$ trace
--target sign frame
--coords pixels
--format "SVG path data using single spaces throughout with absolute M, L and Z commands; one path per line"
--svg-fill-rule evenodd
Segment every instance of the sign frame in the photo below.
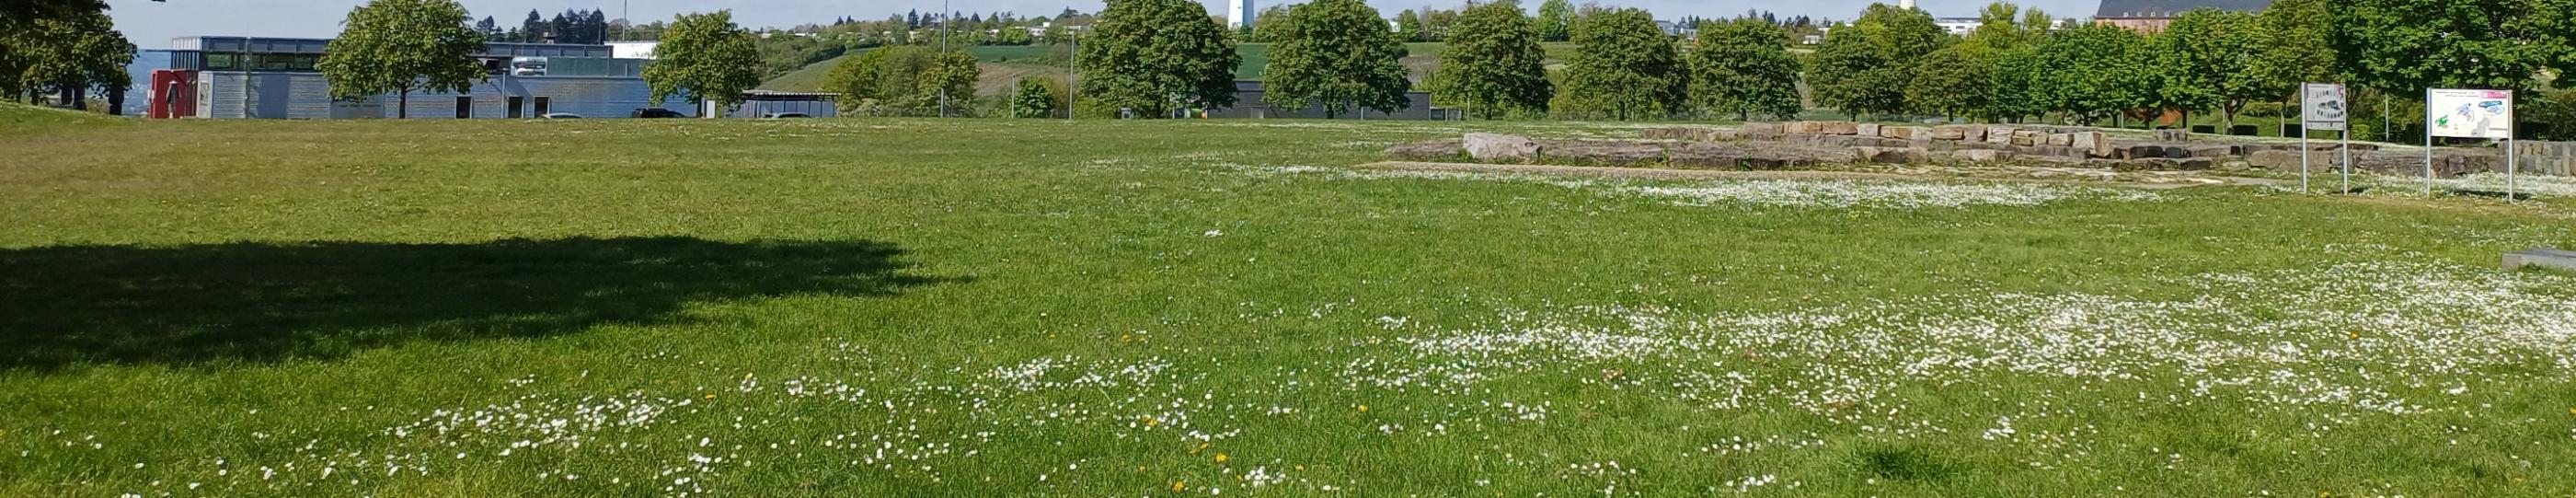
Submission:
M 2495 141 L 2505 149 L 2505 159 L 2508 166 L 2507 201 L 2518 202 L 2518 159 L 2514 151 L 2515 115 L 2514 103 L 2517 92 L 2510 90 L 2457 89 L 2427 88 L 2426 92 L 2425 137 L 2424 150 L 2425 192 L 2428 197 L 2434 195 L 2433 144 L 2435 137 L 2486 139 Z M 2478 122 L 2465 128 L 2454 125 L 2447 120 L 2454 117 Z

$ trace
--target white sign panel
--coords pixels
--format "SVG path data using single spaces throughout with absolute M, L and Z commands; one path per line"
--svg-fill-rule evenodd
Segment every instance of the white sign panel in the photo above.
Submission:
M 2348 118 L 2348 103 L 2344 86 L 2339 84 L 2309 83 L 2304 86 L 2302 102 L 2305 127 L 2312 130 L 2345 130 Z
M 2427 122 L 2430 136 L 2462 138 L 2510 139 L 2514 120 L 2512 106 L 2513 92 L 2493 90 L 2458 90 L 2434 89 L 2427 92 Z

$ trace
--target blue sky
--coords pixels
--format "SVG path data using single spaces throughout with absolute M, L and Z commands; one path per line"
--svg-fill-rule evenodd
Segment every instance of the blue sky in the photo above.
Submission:
M 337 32 L 340 19 L 363 0 L 169 0 L 165 3 L 142 0 L 109 0 L 116 25 L 141 48 L 168 48 L 170 38 L 193 35 L 231 35 L 328 38 Z M 941 9 L 938 0 L 631 0 L 622 5 L 618 0 L 461 0 L 476 16 L 491 16 L 504 25 L 515 25 L 531 8 L 550 14 L 569 9 L 603 9 L 612 18 L 621 17 L 621 9 L 630 9 L 638 20 L 667 19 L 679 12 L 733 9 L 737 20 L 747 26 L 783 26 L 841 17 L 878 18 L 915 9 L 930 13 Z M 1794 2 L 1735 0 L 1633 0 L 1597 2 L 1602 4 L 1644 7 L 1663 19 L 1691 15 L 1723 17 L 1758 8 L 1789 15 L 1809 15 L 1821 18 L 1849 19 L 1872 1 L 1866 0 L 1809 0 Z M 1014 11 L 1024 14 L 1053 13 L 1069 7 L 1087 12 L 1098 11 L 1100 0 L 963 0 L 951 3 L 954 10 L 970 12 Z M 2099 0 L 2029 0 L 2016 3 L 2045 9 L 2057 17 L 2089 17 Z M 1987 1 L 1923 0 L 1922 7 L 1940 17 L 1970 17 Z M 1394 10 L 1426 7 L 1457 8 L 1464 0 L 1369 0 L 1370 4 L 1391 15 Z M 1204 0 L 1214 14 L 1223 0 Z M 1534 9 L 1539 0 L 1523 0 L 1524 5 Z

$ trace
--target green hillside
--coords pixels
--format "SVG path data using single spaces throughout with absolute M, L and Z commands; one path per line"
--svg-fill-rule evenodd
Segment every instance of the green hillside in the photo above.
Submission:
M 101 114 L 49 108 L 10 102 L 0 101 L 0 134 L 20 134 L 128 122 L 122 119 Z
M 1028 66 L 1044 66 L 1063 67 L 1065 63 L 1060 57 L 1061 46 L 981 46 L 969 47 L 963 50 L 985 63 L 988 76 L 995 69 L 988 64 L 1005 63 L 1017 66 L 1009 69 L 1015 72 L 1025 72 Z M 763 84 L 760 89 L 783 91 L 820 91 L 831 68 L 844 59 L 837 58 L 816 63 L 773 79 Z M 1257 80 L 1264 78 L 1271 44 L 1247 43 L 1236 45 L 1242 63 L 1235 72 L 1238 79 Z M 1408 43 L 1404 64 L 1418 78 L 1436 69 L 1438 57 L 1446 47 L 1446 43 Z M 1544 46 L 1551 63 L 1568 59 L 1574 54 L 1575 46 L 1569 43 L 1549 43 Z M 859 55 L 862 51 L 853 51 L 843 58 Z M 979 83 L 979 88 L 990 89 L 989 85 Z

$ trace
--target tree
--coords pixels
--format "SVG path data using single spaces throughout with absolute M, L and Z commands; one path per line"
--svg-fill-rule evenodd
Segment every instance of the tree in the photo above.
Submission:
M 1919 10 L 1898 8 L 1885 4 L 1872 4 L 1852 26 L 1866 36 L 1892 65 L 1909 68 L 1924 56 L 1950 43 L 1953 39 L 1929 14 Z
M 890 47 L 870 50 L 842 59 L 826 76 L 824 88 L 839 94 L 836 103 L 841 110 L 847 111 L 870 101 L 881 101 L 890 97 L 884 84 L 886 72 L 886 62 L 890 53 L 913 47 Z
M 2333 4 L 2330 40 L 2340 64 L 2359 84 L 2403 94 L 2436 87 L 2473 88 L 2521 90 L 2529 88 L 2539 70 L 2557 54 L 2570 49 L 2548 43 L 2555 20 L 2567 15 L 2567 9 L 2543 13 L 2541 9 L 2569 6 L 2565 0 L 2345 0 Z
M 1570 0 L 1546 0 L 1537 11 L 1536 29 L 1541 40 L 1547 42 L 1562 42 L 1570 40 L 1574 18 L 1574 8 Z
M 711 13 L 680 14 L 663 35 L 655 51 L 657 58 L 647 64 L 642 73 L 650 91 L 650 99 L 654 105 L 662 105 L 670 96 L 679 95 L 701 108 L 711 101 L 724 109 L 731 109 L 743 102 L 743 93 L 761 84 L 761 58 L 755 47 L 752 34 L 734 23 L 728 9 Z M 721 112 L 708 112 L 709 118 Z
M 1224 29 L 1207 16 L 1200 4 L 1186 0 L 1111 0 L 1081 44 L 1082 93 L 1112 107 L 1140 110 L 1147 116 L 1160 117 L 1191 105 L 1218 108 L 1234 106 L 1234 70 L 1241 60 Z
M 5 90 L 11 99 L 35 91 L 68 95 L 74 109 L 87 109 L 85 95 L 122 90 L 133 83 L 125 68 L 134 58 L 137 48 L 113 27 L 113 21 L 102 6 L 95 9 L 64 12 L 24 20 L 23 24 L 0 22 L 0 90 Z
M 2277 0 L 2258 16 L 2260 43 L 2251 71 L 2261 93 L 2282 97 L 2286 105 L 2287 96 L 2296 92 L 2302 83 L 2337 81 L 2334 48 L 2330 45 L 2331 20 L 2324 0 Z
M 2148 106 L 2157 94 L 2158 80 L 2145 61 L 2151 61 L 2144 37 L 2133 31 L 2106 25 L 2082 25 L 2053 35 L 2039 50 L 2041 90 L 2047 110 L 2066 113 L 2080 122 L 2090 123 L 2105 117 L 2117 118 L 2121 112 Z
M 465 7 L 453 0 L 374 0 L 349 12 L 340 35 L 329 42 L 315 67 L 323 75 L 332 98 L 345 101 L 363 100 L 387 93 L 398 94 L 397 118 L 408 118 L 408 95 L 416 90 L 466 93 L 486 78 L 484 69 L 472 56 L 483 51 L 483 39 L 462 22 L 468 18 Z
M 1416 42 L 1423 41 L 1426 35 L 1422 21 L 1415 11 L 1407 9 L 1399 12 L 1395 20 L 1397 26 L 1404 41 L 1412 41 Z
M 1686 101 L 1688 71 L 1676 50 L 1673 40 L 1656 26 L 1650 14 L 1641 9 L 1622 9 L 1595 16 L 1579 27 L 1572 40 L 1580 47 L 1567 66 L 1567 92 L 1570 98 L 1607 111 L 1616 119 L 1625 120 L 1681 111 Z
M 969 102 L 975 97 L 975 84 L 981 75 L 976 59 L 960 50 L 938 53 L 920 79 L 921 88 L 914 94 L 940 111 L 935 115 L 964 117 L 969 108 L 959 108 L 958 102 Z
M 1533 25 L 1515 2 L 1497 1 L 1470 6 L 1462 14 L 1456 35 L 1441 56 L 1432 91 L 1442 99 L 1463 104 L 1470 113 L 1493 120 L 1514 111 L 1539 111 L 1545 109 L 1554 92 L 1544 66 L 1545 54 Z
M 2250 14 L 2206 8 L 2200 8 L 2184 13 L 2153 39 L 2153 53 L 2163 59 L 2162 67 L 2189 69 L 2157 71 L 2162 77 L 2156 104 L 2185 111 L 2185 125 L 2192 111 L 2216 109 L 2225 113 L 2227 127 L 2233 129 L 2235 112 L 2252 99 L 2279 96 L 2262 94 L 2266 89 L 2254 71 L 2261 40 L 2257 37 L 2255 18 Z
M 1272 5 L 1263 9 L 1255 18 L 1251 40 L 1258 43 L 1272 43 L 1287 32 L 1286 23 L 1288 19 L 1288 5 Z
M 1907 103 L 1916 108 L 1956 118 L 1990 109 L 1992 49 L 1979 44 L 1960 43 L 1937 50 L 1926 56 L 1912 75 L 1905 92 Z
M 1979 110 L 1988 120 L 2017 122 L 2024 117 L 2043 113 L 2048 110 L 2044 66 L 2039 45 L 2047 42 L 2043 40 L 2007 49 L 1996 50 L 1990 55 L 1991 62 L 1987 69 L 1988 82 L 1986 86 L 1985 107 Z
M 1755 113 L 1787 120 L 1804 109 L 1796 87 L 1800 64 L 1787 50 L 1789 32 L 1777 25 L 1757 18 L 1746 17 L 1703 30 L 1691 55 L 1692 80 L 1689 89 L 1692 102 L 1709 112 L 1734 115 L 1740 120 L 1750 120 Z
M 543 42 L 542 38 L 549 28 L 545 18 L 537 11 L 532 9 L 520 27 L 520 38 L 516 41 L 526 43 L 534 43 Z
M 1051 117 L 1062 100 L 1063 86 L 1053 79 L 1038 77 L 1023 77 L 1017 84 L 1012 100 L 1013 117 L 1022 118 L 1040 118 Z
M 1856 116 L 1865 114 L 1879 116 L 1901 112 L 1905 109 L 1903 90 L 1906 82 L 1903 71 L 1893 66 L 1885 54 L 1861 30 L 1838 26 L 1828 32 L 1823 42 L 1808 59 L 1808 78 L 1818 104 L 1839 109 Z
M 1356 107 L 1392 113 L 1410 106 L 1404 95 L 1411 85 L 1400 59 L 1407 53 L 1403 44 L 1387 27 L 1377 11 L 1359 0 L 1316 0 L 1290 9 L 1289 33 L 1272 49 L 1265 73 L 1268 79 L 1264 98 L 1272 108 L 1297 109 L 1319 104 L 1329 119 Z
M 474 29 L 483 36 L 487 42 L 500 40 L 493 39 L 498 35 L 500 31 L 494 18 L 487 16 L 476 22 Z

